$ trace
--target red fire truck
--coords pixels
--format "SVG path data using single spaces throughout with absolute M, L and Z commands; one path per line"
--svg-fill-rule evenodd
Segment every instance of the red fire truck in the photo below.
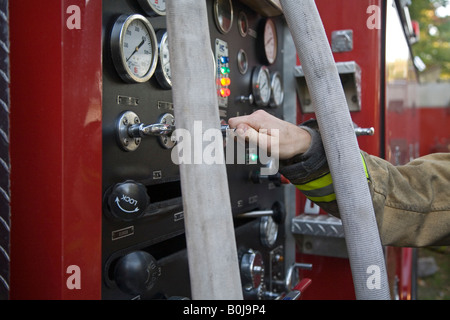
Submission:
M 184 206 L 179 167 L 171 159 L 175 145 L 172 133 L 176 125 L 168 42 L 166 3 L 160 0 L 51 0 L 40 6 L 26 1 L 9 1 L 10 117 L 10 219 L 2 219 L 11 242 L 3 247 L 8 259 L 3 283 L 9 299 L 153 299 L 192 298 L 188 249 L 186 242 Z M 254 150 L 247 148 L 242 163 L 227 163 L 226 168 L 241 290 L 244 299 L 273 300 L 283 298 L 299 283 L 303 284 L 301 299 L 356 299 L 342 223 L 309 201 L 278 175 L 262 175 L 261 168 L 265 167 Z M 420 155 L 419 117 L 416 95 L 418 82 L 411 47 L 416 35 L 403 0 L 317 0 L 316 4 L 323 22 L 357 132 L 360 149 L 401 165 Z M 219 122 L 262 109 L 282 119 L 298 124 L 315 117 L 303 71 L 279 2 L 271 0 L 206 0 L 206 8 L 211 54 L 204 57 L 193 56 L 186 50 L 185 59 L 200 64 L 213 59 Z M 415 299 L 415 249 L 384 247 L 391 298 Z M 215 202 L 212 212 L 225 204 Z M 262 91 L 265 82 L 272 87 L 266 92 Z M 201 193 L 211 192 L 206 185 Z M 195 72 L 185 77 L 197 78 Z M 153 132 L 141 133 L 143 127 Z M 185 50 L 182 46 L 170 50 Z

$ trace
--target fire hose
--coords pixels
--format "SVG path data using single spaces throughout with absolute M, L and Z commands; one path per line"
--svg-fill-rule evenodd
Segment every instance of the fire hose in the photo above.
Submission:
M 390 299 L 386 268 L 371 198 L 352 123 L 345 97 L 319 14 L 313 0 L 280 0 L 289 27 L 294 37 L 294 42 L 303 67 L 318 121 L 333 181 L 345 234 L 357 299 Z M 225 166 L 218 164 L 186 164 L 180 163 L 180 175 L 185 216 L 185 224 L 192 295 L 193 299 L 242 299 L 235 240 Z M 174 112 L 178 127 L 193 132 L 194 121 L 202 121 L 203 129 L 220 128 L 217 101 L 214 84 L 213 59 L 203 59 L 200 64 L 197 60 L 185 59 L 186 55 L 196 57 L 209 57 L 211 53 L 205 1 L 187 0 L 167 1 L 167 23 L 172 71 Z
M 225 164 L 207 164 L 206 163 L 191 164 L 180 163 L 180 180 L 182 189 L 186 239 L 191 287 L 192 299 L 239 300 L 243 299 L 238 263 L 238 259 Z M 166 2 L 168 38 L 170 59 L 172 74 L 174 112 L 177 130 L 181 128 L 194 133 L 194 122 L 201 121 L 203 131 L 213 128 L 220 130 L 220 118 L 214 78 L 214 61 L 210 58 L 212 55 L 207 15 L 206 1 L 190 0 L 174 0 Z M 186 59 L 186 57 L 197 57 L 197 59 Z M 199 138 L 194 135 L 193 139 Z
M 345 235 L 356 296 L 357 300 L 381 300 L 390 299 L 390 294 L 383 251 L 376 221 L 371 197 L 359 149 L 346 100 L 338 73 L 319 13 L 315 4 L 314 0 L 280 0 L 281 5 L 289 28 L 292 34 L 297 53 L 303 68 L 320 130 L 331 173 Z

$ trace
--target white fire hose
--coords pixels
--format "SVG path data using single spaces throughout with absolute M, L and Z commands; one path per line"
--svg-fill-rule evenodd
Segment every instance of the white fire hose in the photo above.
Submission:
M 180 164 L 180 176 L 183 199 L 185 226 L 192 298 L 199 300 L 209 299 L 222 300 L 243 300 L 236 244 L 225 164 L 207 164 L 202 162 L 198 164 Z M 220 132 L 220 118 L 215 86 L 214 71 L 207 14 L 206 1 L 190 0 L 171 0 L 166 2 L 167 21 L 170 61 L 172 72 L 174 115 L 177 130 L 181 128 L 190 133 L 194 133 L 194 121 L 201 121 L 202 130 L 201 135 L 210 128 L 215 128 Z M 205 142 L 199 141 L 203 144 L 201 150 L 192 150 L 203 152 Z M 196 144 L 193 140 L 200 137 L 194 135 L 191 140 Z M 223 155 L 215 154 L 218 158 Z
M 363 165 L 350 114 L 332 53 L 314 0 L 281 0 L 282 9 L 293 37 L 298 56 L 303 68 L 315 111 L 330 169 L 346 239 L 356 296 L 360 300 L 381 300 L 390 299 L 390 294 L 383 251 L 376 222 L 372 201 Z

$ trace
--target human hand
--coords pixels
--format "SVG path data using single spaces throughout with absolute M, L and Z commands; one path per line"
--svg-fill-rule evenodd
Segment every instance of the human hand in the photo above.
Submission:
M 311 135 L 305 130 L 293 124 L 273 116 L 262 110 L 258 110 L 249 115 L 231 118 L 228 120 L 228 124 L 231 129 L 236 129 L 235 134 L 239 139 L 248 141 L 251 143 L 256 144 L 270 153 L 274 153 L 281 160 L 289 159 L 296 155 L 304 153 L 308 150 L 311 143 Z

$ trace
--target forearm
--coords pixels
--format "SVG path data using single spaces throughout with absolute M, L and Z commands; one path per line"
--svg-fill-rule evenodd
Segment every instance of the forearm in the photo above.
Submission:
M 422 246 L 450 244 L 450 190 L 449 186 L 450 180 L 449 174 L 450 154 L 436 155 L 419 159 L 406 166 L 397 167 L 382 159 L 362 152 L 363 158 L 366 164 L 369 185 L 373 200 L 375 213 L 383 244 L 399 246 Z M 309 150 L 303 154 L 281 162 L 280 172 L 309 198 L 327 212 L 339 217 L 339 213 L 331 177 L 319 133 L 317 130 L 317 135 L 313 133 L 311 146 Z M 313 123 L 305 123 L 309 128 L 316 130 Z

